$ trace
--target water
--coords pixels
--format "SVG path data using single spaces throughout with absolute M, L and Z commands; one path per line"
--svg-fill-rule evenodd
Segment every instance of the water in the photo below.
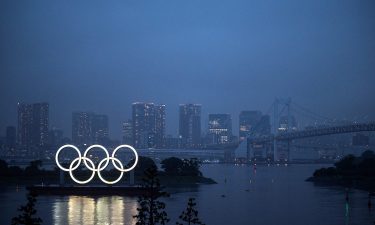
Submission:
M 270 224 L 305 225 L 312 224 L 333 225 L 338 224 L 347 225 L 356 225 L 373 224 L 375 217 L 374 209 L 369 211 L 367 206 L 368 196 L 366 192 L 352 189 L 349 196 L 349 206 L 345 201 L 345 189 L 341 187 L 320 187 L 305 181 L 319 165 L 296 165 L 275 167 L 259 166 L 255 172 L 251 166 L 243 166 L 214 164 L 202 166 L 202 170 L 205 175 L 216 180 L 219 184 L 213 185 L 202 185 L 197 187 L 187 188 L 183 191 L 174 189 L 170 192 L 178 192 L 165 199 L 168 214 L 171 219 L 170 224 L 174 224 L 178 216 L 185 207 L 189 197 L 196 198 L 200 217 L 203 222 L 213 225 L 226 224 L 236 225 L 249 224 L 256 225 Z M 132 215 L 136 214 L 137 202 L 136 198 L 121 197 L 117 196 L 92 198 L 88 197 L 69 196 L 63 197 L 39 196 L 38 201 L 38 214 L 43 220 L 45 224 L 68 225 L 77 224 L 135 224 Z M 10 224 L 11 218 L 17 214 L 16 209 L 19 205 L 25 203 L 25 191 L 21 188 L 17 190 L 14 186 L 1 187 L 0 198 L 0 224 Z

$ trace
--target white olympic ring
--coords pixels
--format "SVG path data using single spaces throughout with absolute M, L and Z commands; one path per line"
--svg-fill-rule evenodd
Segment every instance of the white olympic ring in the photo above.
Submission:
M 104 146 L 100 145 L 92 145 L 85 150 L 83 157 L 77 147 L 73 145 L 68 144 L 60 147 L 57 151 L 55 157 L 56 164 L 60 169 L 64 171 L 69 172 L 71 179 L 75 182 L 79 184 L 85 184 L 91 181 L 94 177 L 96 172 L 98 173 L 98 176 L 101 181 L 107 184 L 114 184 L 120 181 L 123 176 L 123 172 L 128 172 L 134 169 L 138 162 L 138 154 L 136 150 L 132 146 L 128 145 L 120 145 L 113 151 L 110 157 L 108 151 Z M 133 165 L 130 168 L 124 169 L 124 167 L 120 160 L 116 158 L 116 152 L 122 148 L 127 148 L 133 151 L 135 158 Z M 60 153 L 64 148 L 72 148 L 78 153 L 78 157 L 76 158 L 70 163 L 69 168 L 64 168 L 60 163 L 58 158 Z M 110 160 L 114 167 L 120 172 L 120 176 L 116 180 L 112 181 L 107 180 L 102 177 L 101 173 L 108 165 Z M 88 152 L 94 148 L 100 148 L 105 152 L 106 158 L 102 159 L 99 163 L 97 169 L 91 159 L 87 157 Z M 84 164 L 88 170 L 92 171 L 91 176 L 86 180 L 82 181 L 75 178 L 72 172 L 77 169 L 81 163 L 83 159 Z M 120 166 L 116 165 L 119 164 Z

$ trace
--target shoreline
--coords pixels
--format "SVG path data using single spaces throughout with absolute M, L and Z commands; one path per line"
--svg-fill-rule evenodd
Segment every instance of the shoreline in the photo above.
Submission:
M 179 186 L 183 187 L 185 186 L 198 185 L 202 184 L 203 185 L 217 184 L 217 182 L 211 178 L 209 178 L 202 176 L 175 176 L 161 175 L 158 177 L 162 186 L 171 187 Z M 22 176 L 4 177 L 0 177 L 0 185 L 38 185 L 42 184 L 47 186 L 51 184 L 59 184 L 59 178 L 55 176 L 52 177 L 50 176 L 43 177 L 38 175 L 39 176 Z M 64 181 L 64 185 L 78 185 L 72 181 L 69 176 L 65 176 Z M 143 176 L 135 176 L 135 180 L 134 185 L 141 185 Z M 115 185 L 120 185 L 129 185 L 129 178 L 125 178 Z M 95 178 L 90 184 L 95 185 L 106 185 Z
M 318 186 L 336 186 L 346 188 L 352 188 L 368 192 L 372 194 L 373 195 L 375 195 L 375 179 L 364 178 L 356 177 L 331 177 L 327 176 L 325 177 L 310 177 L 305 180 L 307 182 L 311 182 Z

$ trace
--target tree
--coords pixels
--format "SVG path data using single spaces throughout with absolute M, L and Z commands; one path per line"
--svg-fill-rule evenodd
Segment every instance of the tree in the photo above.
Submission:
M 8 171 L 8 164 L 5 160 L 1 160 L 0 158 L 0 175 L 7 175 Z
M 182 169 L 183 169 L 184 161 L 176 157 L 169 157 L 171 158 L 164 159 L 161 163 L 162 167 L 167 174 L 177 175 L 181 173 Z
M 370 150 L 365 150 L 367 151 L 363 152 L 360 158 L 360 162 L 358 165 L 358 174 L 365 176 L 374 176 L 375 174 L 375 157 L 374 152 Z
M 161 202 L 158 198 L 169 195 L 167 193 L 162 191 L 159 180 L 156 175 L 158 175 L 156 166 L 149 167 L 144 173 L 145 177 L 143 178 L 143 182 L 142 186 L 147 192 L 139 197 L 138 201 L 139 207 L 137 208 L 138 214 L 133 217 L 137 219 L 136 225 L 153 225 L 160 224 L 165 225 L 169 220 L 167 214 L 165 210 L 165 203 Z
M 9 169 L 8 170 L 7 172 L 8 176 L 21 176 L 23 175 L 23 171 L 20 167 L 16 166 L 11 166 L 7 168 Z
M 16 217 L 15 216 L 12 220 L 12 225 L 39 225 L 42 223 L 42 219 L 38 217 L 35 217 L 36 213 L 37 212 L 35 208 L 36 198 L 36 194 L 33 193 L 29 191 L 27 195 L 27 199 L 28 201 L 26 205 L 21 207 L 17 210 L 21 212 L 21 214 Z
M 329 168 L 322 168 L 315 171 L 313 175 L 315 177 L 334 176 L 338 175 L 337 174 L 337 172 L 336 168 L 332 167 L 327 167 Z
M 139 156 L 137 166 L 135 168 L 135 173 L 138 174 L 144 174 L 146 170 L 152 167 L 156 167 L 156 165 L 154 161 L 150 158 L 149 157 Z M 133 159 L 127 164 L 127 168 L 130 168 L 134 163 L 134 159 Z
M 24 169 L 26 175 L 37 175 L 41 174 L 41 170 L 40 169 L 42 166 L 42 161 L 40 160 L 33 160 L 35 161 L 31 161 L 29 166 L 25 168 L 25 171 Z
M 197 224 L 203 225 L 205 224 L 201 222 L 198 217 L 198 212 L 195 208 L 196 204 L 194 201 L 196 199 L 192 198 L 189 198 L 187 206 L 187 208 L 183 211 L 179 217 L 183 222 L 187 222 L 186 223 L 182 223 L 176 222 L 176 225 L 181 225 L 188 224 L 186 225 Z
M 346 173 L 352 171 L 354 168 L 355 170 L 355 163 L 356 157 L 352 155 L 348 155 L 346 156 L 338 162 L 335 163 L 335 165 L 338 171 L 340 171 L 342 173 Z
M 363 159 L 374 159 L 375 157 L 375 156 L 374 152 L 370 150 L 367 150 L 363 152 L 361 156 Z
M 201 165 L 198 159 L 196 158 L 195 158 L 188 159 L 184 159 L 183 162 L 182 173 L 183 175 L 192 176 L 202 176 L 202 174 L 199 169 L 200 169 L 200 165 Z

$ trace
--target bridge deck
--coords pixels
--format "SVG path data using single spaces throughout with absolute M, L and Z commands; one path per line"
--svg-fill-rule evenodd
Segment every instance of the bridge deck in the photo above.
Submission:
M 305 138 L 336 134 L 349 133 L 367 131 L 375 131 L 375 122 L 370 122 L 372 123 L 365 123 L 346 125 L 330 127 L 319 128 L 315 129 L 310 129 L 279 134 L 275 136 L 273 135 L 257 138 L 248 138 L 248 141 L 252 143 L 271 142 L 275 139 L 278 141 L 283 141 L 288 140 Z

